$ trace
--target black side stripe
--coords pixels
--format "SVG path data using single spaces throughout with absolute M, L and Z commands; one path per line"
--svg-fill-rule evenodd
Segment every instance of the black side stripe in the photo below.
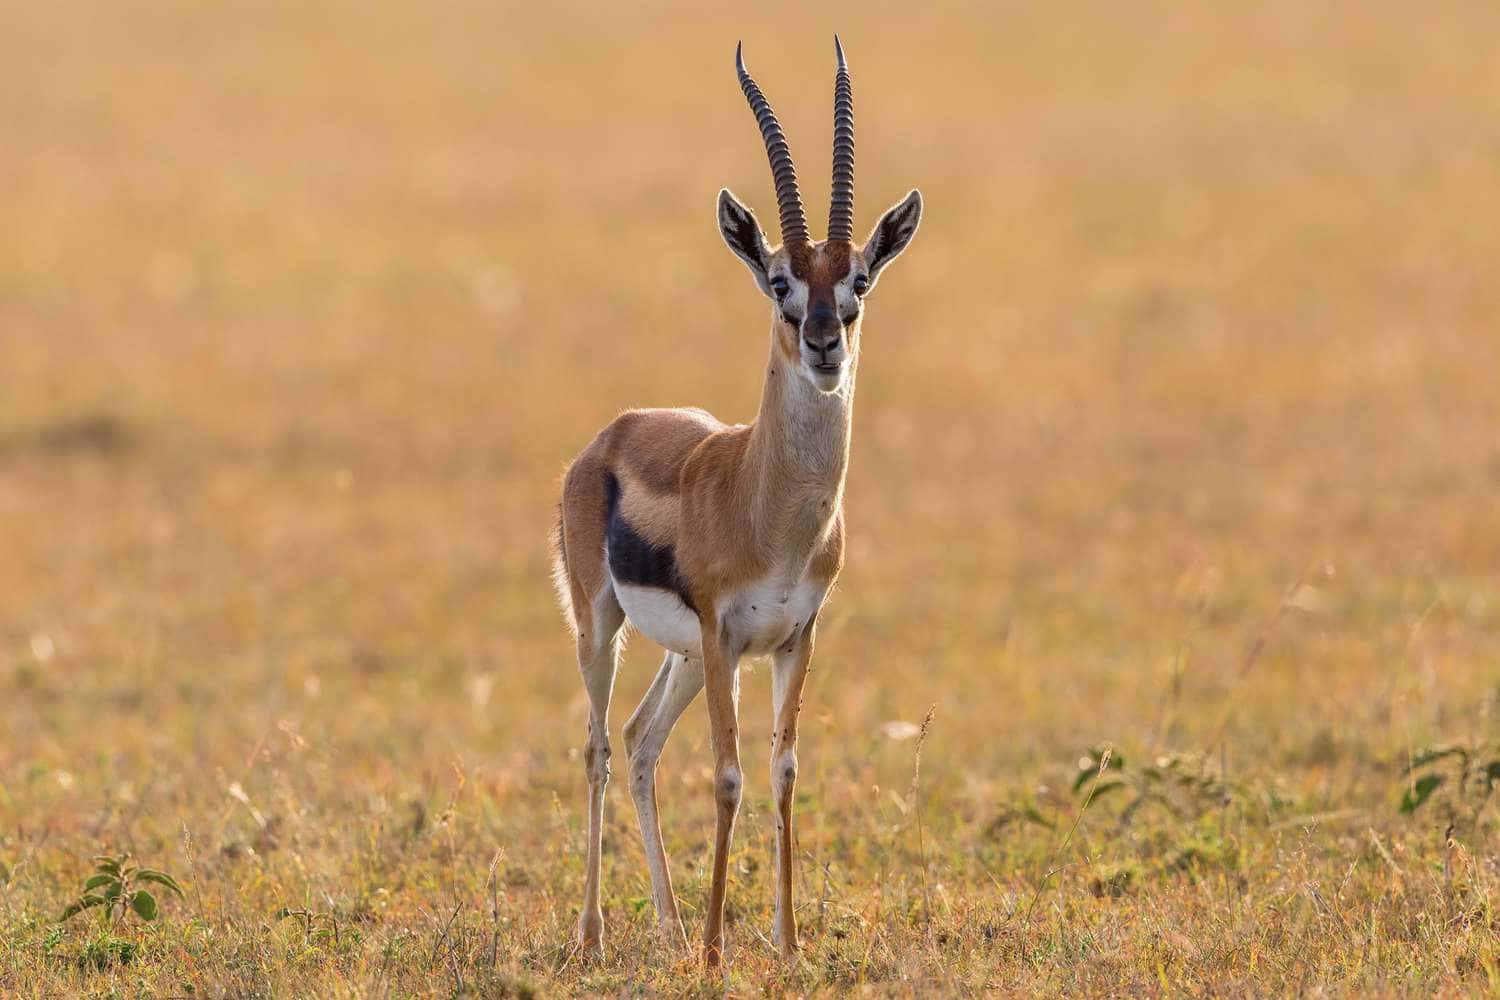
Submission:
M 676 594 L 689 609 L 697 613 L 686 583 L 677 568 L 674 547 L 654 545 L 637 533 L 619 511 L 620 485 L 614 473 L 607 473 L 607 514 L 606 537 L 610 572 L 614 579 L 620 582 L 666 589 Z

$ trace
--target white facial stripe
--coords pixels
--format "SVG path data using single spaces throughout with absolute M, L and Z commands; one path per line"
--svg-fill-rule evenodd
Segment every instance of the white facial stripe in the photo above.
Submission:
M 836 304 L 840 317 L 848 316 L 857 312 L 860 307 L 860 300 L 853 290 L 854 278 L 862 272 L 862 263 L 856 254 L 851 256 L 849 273 L 835 285 L 834 291 Z
M 773 278 L 779 275 L 787 281 L 790 289 L 786 297 L 780 301 L 779 306 L 783 313 L 790 313 L 797 316 L 805 316 L 810 290 L 806 282 L 792 274 L 790 268 L 782 268 L 774 271 L 768 278 Z

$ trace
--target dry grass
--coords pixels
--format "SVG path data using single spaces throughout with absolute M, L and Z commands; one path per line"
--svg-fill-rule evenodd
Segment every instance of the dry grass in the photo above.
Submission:
M 646 872 L 623 783 L 611 787 L 606 849 L 607 962 L 588 968 L 566 956 L 581 889 L 584 699 L 547 580 L 544 545 L 559 470 L 624 405 L 700 403 L 733 420 L 754 412 L 767 311 L 712 228 L 713 193 L 727 183 L 772 217 L 766 166 L 730 71 L 735 37 L 781 110 L 821 220 L 835 27 L 848 43 L 860 103 L 859 225 L 915 182 L 928 197 L 923 231 L 871 300 L 849 497 L 850 557 L 809 687 L 799 792 L 803 962 L 786 972 L 769 947 L 771 830 L 763 777 L 753 770 L 731 870 L 732 992 L 1309 994 L 1483 992 L 1500 987 L 1493 814 L 1463 808 L 1449 846 L 1443 802 L 1401 816 L 1402 762 L 1428 740 L 1494 741 L 1500 704 L 1500 280 L 1500 97 L 1492 62 L 1500 14 L 1483 3 L 871 5 L 838 14 L 759 10 L 743 19 L 653 4 L 611 14 L 586 5 L 162 3 L 7 5 L 0 103 L 0 993 L 230 996 L 719 992 L 688 960 L 652 944 Z M 700 918 L 712 813 L 702 704 L 689 711 L 662 763 L 665 831 L 689 925 Z M 110 961 L 93 921 L 51 922 L 103 850 L 128 851 L 185 882 L 155 925 L 114 931 L 135 953 Z M 745 683 L 745 753 L 754 761 L 770 727 L 764 671 Z M 1077 828 L 1079 757 L 1107 745 L 1119 756 Z M 628 652 L 613 714 L 618 728 L 656 664 L 642 642 Z M 937 704 L 915 798 L 913 743 L 888 737 Z M 1144 768 L 1161 757 L 1195 782 L 1155 781 Z

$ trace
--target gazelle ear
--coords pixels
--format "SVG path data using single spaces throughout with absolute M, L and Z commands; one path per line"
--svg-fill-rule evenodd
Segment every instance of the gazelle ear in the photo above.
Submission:
M 917 230 L 922 215 L 922 198 L 919 190 L 913 189 L 908 195 L 885 212 L 875 226 L 862 252 L 870 271 L 870 288 L 874 286 L 880 271 L 906 248 Z
M 762 293 L 771 296 L 765 271 L 772 255 L 772 250 L 753 212 L 741 202 L 727 189 L 721 189 L 717 203 L 717 221 L 720 232 L 727 245 L 748 267 Z

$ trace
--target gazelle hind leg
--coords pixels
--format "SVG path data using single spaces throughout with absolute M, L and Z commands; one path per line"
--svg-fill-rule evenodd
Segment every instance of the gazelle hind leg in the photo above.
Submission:
M 602 857 L 602 833 L 605 792 L 610 775 L 610 749 L 608 733 L 608 711 L 616 670 L 618 649 L 617 636 L 625 618 L 611 588 L 607 585 L 594 600 L 587 622 L 580 619 L 577 650 L 580 670 L 589 700 L 588 738 L 584 748 L 584 759 L 589 788 L 589 818 L 584 897 L 577 933 L 578 943 L 586 955 L 602 958 L 602 913 L 599 900 Z
M 668 651 L 656 677 L 639 706 L 626 725 L 624 732 L 631 786 L 650 874 L 659 930 L 663 936 L 678 943 L 685 943 L 686 939 L 672 886 L 668 862 L 660 829 L 655 777 L 659 756 L 677 720 L 704 687 L 703 663 Z

